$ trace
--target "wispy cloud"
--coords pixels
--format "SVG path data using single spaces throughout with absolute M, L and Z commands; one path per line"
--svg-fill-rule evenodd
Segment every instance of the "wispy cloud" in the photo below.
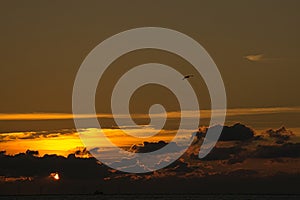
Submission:
M 95 116 L 96 115 L 88 114 L 84 114 L 74 115 L 70 113 L 0 113 L 0 120 L 58 120 L 69 119 L 80 118 L 84 119 L 85 118 L 91 118 Z M 109 118 L 112 116 L 108 114 L 97 114 L 96 116 L 98 117 Z
M 149 118 L 149 114 L 135 114 L 131 115 L 123 114 L 113 114 L 115 115 L 107 114 L 81 114 L 75 115 L 68 113 L 22 113 L 24 114 L 18 113 L 0 113 L 0 121 L 17 120 L 57 120 L 72 119 L 77 118 L 84 119 L 96 117 L 101 118 L 131 118 L 131 117 L 139 119 L 145 118 Z M 278 113 L 300 113 L 300 107 L 271 107 L 267 108 L 234 108 L 226 110 L 226 115 L 229 116 L 254 115 L 258 115 Z M 194 117 L 198 117 L 197 112 L 192 110 L 187 111 L 169 112 L 167 114 L 167 118 L 179 118 L 182 116 L 193 118 Z M 212 110 L 206 109 L 208 110 L 200 110 L 201 114 L 201 118 L 210 118 Z M 151 118 L 165 118 L 167 113 L 157 113 L 155 114 L 151 114 Z M 222 115 L 223 111 L 221 110 L 214 110 L 216 116 Z
M 43 131 L 39 131 L 21 132 L 14 132 L 4 133 L 0 133 L 0 143 L 3 142 L 11 141 L 16 140 L 22 140 L 41 139 L 48 139 L 55 138 L 63 136 L 71 136 L 76 134 L 76 131 L 73 129 L 63 129 L 59 130 Z
M 255 54 L 251 55 L 247 55 L 243 57 L 248 60 L 253 62 L 257 62 L 267 60 L 267 58 L 263 55 L 265 54 Z

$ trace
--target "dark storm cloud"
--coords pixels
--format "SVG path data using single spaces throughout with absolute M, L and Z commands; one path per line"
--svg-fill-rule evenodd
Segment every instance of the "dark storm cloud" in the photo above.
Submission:
M 235 140 L 240 141 L 244 141 L 255 138 L 254 137 L 254 131 L 250 128 L 242 124 L 238 123 L 232 126 L 224 126 L 220 137 L 219 140 L 222 141 L 233 141 Z
M 265 132 L 267 133 L 269 137 L 276 139 L 276 143 L 281 144 L 287 141 L 293 136 L 294 136 L 293 132 L 289 130 L 288 130 L 284 127 L 278 129 L 277 130 L 271 129 L 270 129 Z
M 259 139 L 259 137 L 254 135 L 254 131 L 250 128 L 242 124 L 238 123 L 231 126 L 223 126 L 222 129 L 221 135 L 217 144 L 221 142 L 225 142 L 229 143 L 235 142 L 234 146 L 227 144 L 225 146 L 219 147 L 216 145 L 212 150 L 206 157 L 200 160 L 206 161 L 210 161 L 227 160 L 227 164 L 232 164 L 244 161 L 249 153 L 244 147 L 251 143 L 253 141 Z M 214 130 L 220 129 L 220 125 L 209 128 L 200 128 L 196 135 L 196 139 L 193 143 L 192 146 L 197 149 L 197 146 L 201 147 L 200 146 L 209 129 L 211 131 L 210 134 L 214 134 Z M 191 152 L 189 156 L 191 160 L 199 160 L 198 156 L 198 152 Z
M 254 131 L 250 128 L 242 124 L 238 123 L 231 126 L 223 126 L 223 128 L 219 141 L 245 141 L 256 138 L 255 137 L 254 134 Z M 208 130 L 208 129 L 200 130 L 199 131 L 196 135 L 199 138 L 201 138 L 205 136 Z M 210 133 L 214 134 L 214 130 L 215 130 L 219 129 L 220 125 L 219 125 L 209 128 L 209 130 L 213 132 Z
M 232 126 L 224 126 L 219 141 L 224 142 L 235 142 L 234 146 L 225 146 L 220 147 L 219 148 L 217 144 L 208 155 L 201 160 L 209 161 L 226 160 L 228 164 L 233 164 L 245 162 L 244 161 L 249 158 L 278 158 L 283 157 L 292 158 L 296 158 L 300 157 L 300 143 L 286 143 L 292 136 L 296 136 L 292 132 L 284 127 L 276 130 L 270 129 L 266 131 L 266 137 L 259 136 L 255 136 L 254 131 L 246 126 L 238 123 Z M 196 134 L 197 140 L 192 145 L 199 145 L 199 141 L 206 135 L 208 128 L 203 128 Z M 198 154 L 195 152 L 189 155 L 192 160 L 198 160 Z M 273 140 L 264 140 L 261 138 L 268 139 L 275 139 L 276 145 L 274 145 Z M 214 126 L 210 129 L 214 130 Z M 260 144 L 264 143 L 264 145 Z

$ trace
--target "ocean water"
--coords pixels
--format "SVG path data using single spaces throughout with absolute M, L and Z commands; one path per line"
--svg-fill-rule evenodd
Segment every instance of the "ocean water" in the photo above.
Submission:
M 283 200 L 281 199 L 288 200 L 300 200 L 300 195 L 220 195 L 191 195 L 187 194 L 187 195 L 182 194 L 180 195 L 47 195 L 25 196 L 0 196 L 0 200 L 195 200 L 203 199 L 206 200 L 235 200 L 233 199 L 242 200 L 242 199 L 249 200 Z

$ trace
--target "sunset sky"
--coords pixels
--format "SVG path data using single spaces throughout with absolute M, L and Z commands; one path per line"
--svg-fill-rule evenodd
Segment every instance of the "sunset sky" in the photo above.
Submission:
M 128 179 L 137 181 L 164 178 L 168 177 L 177 178 L 220 176 L 234 176 L 243 170 L 242 177 L 267 177 L 279 173 L 300 175 L 300 154 L 290 152 L 300 151 L 300 94 L 299 90 L 300 58 L 300 25 L 300 0 L 270 0 L 188 1 L 124 1 L 32 1 L 2 0 L 0 8 L 0 22 L 1 26 L 0 49 L 0 152 L 0 163 L 7 159 L 16 159 L 17 155 L 28 150 L 38 151 L 38 155 L 29 154 L 42 162 L 46 154 L 54 154 L 62 165 L 69 160 L 76 159 L 68 156 L 74 154 L 91 162 L 91 156 L 85 149 L 74 124 L 73 118 L 88 119 L 92 117 L 91 113 L 74 116 L 72 112 L 72 94 L 75 77 L 84 59 L 93 48 L 110 36 L 129 29 L 141 27 L 162 27 L 176 30 L 190 36 L 204 47 L 216 64 L 222 76 L 226 91 L 228 107 L 224 135 L 237 132 L 241 134 L 242 139 L 227 139 L 219 141 L 215 149 L 206 160 L 195 160 L 194 156 L 199 150 L 210 119 L 211 104 L 207 86 L 201 77 L 197 76 L 187 80 L 197 92 L 197 97 L 201 107 L 200 129 L 193 144 L 184 155 L 176 162 L 180 167 L 167 168 L 152 174 L 140 175 L 126 174 L 120 175 L 111 169 L 101 168 L 104 174 L 100 181 L 112 181 L 107 185 L 114 185 L 116 180 L 124 181 Z M 140 88 L 132 97 L 130 106 L 131 116 L 118 113 L 115 117 L 125 119 L 131 117 L 144 128 L 125 127 L 127 131 L 141 135 L 153 131 L 160 132 L 156 128 L 147 126 L 149 122 L 148 110 L 152 104 L 160 103 L 166 107 L 168 123 L 160 133 L 150 138 L 134 138 L 125 134 L 117 126 L 111 115 L 110 100 L 113 87 L 121 76 L 133 67 L 144 63 L 155 62 L 169 65 L 184 75 L 196 73 L 192 65 L 184 59 L 169 52 L 152 49 L 144 49 L 125 54 L 112 63 L 99 83 L 96 95 L 96 108 L 98 120 L 103 128 L 105 133 L 112 142 L 129 151 L 148 151 L 161 145 L 158 141 L 170 142 L 176 133 L 176 128 L 180 120 L 180 108 L 170 92 L 164 88 L 156 86 Z M 54 177 L 59 170 L 38 174 L 22 172 L 11 175 L 17 171 L 5 174 L 6 168 L 0 167 L 0 185 L 4 182 L 37 179 L 42 182 L 46 180 L 37 178 L 44 177 Z M 97 134 L 95 127 L 81 129 L 82 133 Z M 164 117 L 164 113 L 158 113 L 152 117 L 159 120 Z M 192 119 L 197 118 L 193 111 L 188 111 L 188 116 Z M 247 133 L 251 133 L 251 138 L 243 138 Z M 144 142 L 151 142 L 148 150 Z M 107 191 L 118 191 L 111 188 Z M 95 166 L 95 174 L 99 166 Z

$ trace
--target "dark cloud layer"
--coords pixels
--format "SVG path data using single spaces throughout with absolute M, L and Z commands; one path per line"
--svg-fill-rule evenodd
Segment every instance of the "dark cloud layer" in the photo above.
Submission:
M 124 191 L 129 192 L 139 192 L 143 193 L 159 191 L 163 192 L 178 190 L 184 188 L 186 192 L 197 192 L 204 193 L 210 191 L 228 192 L 229 191 L 249 192 L 254 191 L 263 193 L 267 191 L 272 192 L 278 192 L 278 190 L 268 186 L 266 191 L 261 188 L 274 182 L 282 185 L 282 191 L 295 193 L 296 190 L 293 184 L 298 184 L 300 174 L 294 172 L 288 174 L 278 173 L 274 175 L 263 176 L 259 168 L 249 169 L 245 167 L 244 161 L 248 159 L 264 160 L 278 158 L 295 159 L 300 158 L 300 143 L 292 143 L 289 141 L 293 133 L 284 128 L 276 130 L 268 129 L 266 136 L 257 140 L 257 137 L 253 130 L 241 124 L 236 124 L 232 126 L 225 126 L 221 136 L 220 140 L 210 153 L 204 159 L 198 160 L 198 152 L 207 129 L 201 129 L 197 134 L 195 140 L 188 151 L 179 159 L 167 167 L 151 173 L 141 174 L 130 174 L 121 172 L 111 169 L 97 161 L 85 148 L 79 149 L 75 149 L 73 154 L 66 157 L 55 155 L 45 155 L 41 158 L 38 151 L 34 150 L 28 150 L 24 153 L 20 153 L 15 155 L 7 155 L 5 151 L 0 151 L 0 194 L 12 194 L 15 190 L 15 184 L 21 184 L 23 188 L 31 188 L 30 190 L 24 189 L 19 193 L 33 194 L 31 193 L 60 193 L 61 191 L 56 189 L 58 186 L 71 193 L 81 193 L 92 192 L 95 190 L 117 193 L 121 184 Z M 169 144 L 163 140 L 158 142 L 145 142 L 141 145 L 134 145 L 128 150 L 132 152 L 143 153 L 157 150 Z M 49 179 L 49 174 L 56 172 L 60 174 L 61 180 L 56 183 Z M 125 160 L 129 167 L 142 167 L 134 160 Z M 290 137 L 283 143 L 274 143 L 274 140 L 286 138 L 285 134 Z M 181 148 L 175 143 L 171 143 L 176 148 Z M 44 186 L 49 189 L 40 189 L 40 185 Z M 113 164 L 118 167 L 118 161 Z M 253 189 L 252 184 L 258 185 Z M 156 165 L 163 164 L 164 160 Z M 219 170 L 224 167 L 226 170 Z
M 263 133 L 263 136 L 257 136 L 252 129 L 242 124 L 239 123 L 232 126 L 224 126 L 222 133 L 219 140 L 221 142 L 234 142 L 234 146 L 226 146 L 218 147 L 218 143 L 206 157 L 201 160 L 207 161 L 211 161 L 226 160 L 228 164 L 233 164 L 240 163 L 244 161 L 249 158 L 279 158 L 283 157 L 290 158 L 296 158 L 300 157 L 300 143 L 293 143 L 289 142 L 292 136 L 295 136 L 292 131 L 289 130 L 284 127 L 276 130 L 270 129 Z M 200 145 L 199 141 L 203 140 L 203 138 L 206 134 L 208 130 L 207 128 L 203 129 L 202 127 L 196 135 L 198 139 L 192 145 Z M 190 158 L 195 160 L 199 160 L 197 152 L 193 152 L 195 153 L 190 154 Z M 212 131 L 217 126 L 210 128 Z M 261 144 L 264 142 L 264 145 Z
M 93 179 L 96 177 L 101 179 L 108 174 L 107 168 L 103 165 L 98 164 L 96 158 L 79 158 L 74 155 L 76 154 L 71 154 L 66 158 L 62 156 L 54 155 L 45 155 L 42 157 L 38 157 L 38 152 L 36 151 L 27 150 L 26 153 L 20 153 L 14 156 L 6 155 L 4 151 L 0 155 L 0 176 L 13 177 L 19 177 L 23 176 L 30 177 L 46 177 L 51 174 L 49 173 L 58 172 L 64 177 L 70 179 Z
M 280 146 L 258 146 L 257 150 L 255 151 L 253 156 L 257 158 L 279 158 L 283 157 L 294 158 L 299 158 L 300 156 L 300 143 L 287 143 Z
M 158 142 L 145 142 L 141 145 L 133 145 L 130 149 L 129 151 L 139 153 L 143 153 L 152 152 L 162 148 L 168 144 L 170 144 L 164 141 L 160 141 Z M 170 143 L 172 149 L 177 150 L 175 149 L 179 150 L 180 148 L 180 146 L 179 148 L 175 142 Z
M 244 150 L 244 149 L 238 146 L 233 146 L 235 147 L 221 148 L 215 147 L 206 157 L 201 160 L 203 160 L 207 161 L 220 160 L 228 160 L 235 157 L 237 155 L 242 151 Z

